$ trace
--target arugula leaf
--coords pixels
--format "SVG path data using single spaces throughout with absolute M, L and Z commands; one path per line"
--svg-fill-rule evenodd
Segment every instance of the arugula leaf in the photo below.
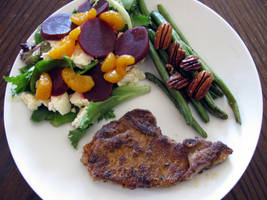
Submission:
M 53 112 L 48 110 L 43 106 L 41 107 L 39 107 L 38 110 L 33 111 L 32 116 L 31 114 L 31 119 L 33 122 L 50 121 L 50 122 L 53 126 L 57 127 L 66 123 L 72 122 L 75 118 L 77 114 L 75 113 L 70 112 L 64 115 L 61 115 L 61 114 L 57 112 Z
M 78 10 L 76 9 L 75 8 L 72 12 L 72 14 L 74 14 L 78 13 Z
M 132 15 L 131 18 L 133 26 L 133 27 L 140 26 L 149 26 L 151 23 L 151 18 L 149 16 L 141 15 Z
M 4 80 L 10 83 L 14 86 L 11 90 L 12 94 L 12 96 L 18 95 L 20 93 L 25 91 L 29 91 L 29 86 L 30 80 L 32 76 L 33 72 L 33 69 L 17 76 L 11 77 L 3 76 Z

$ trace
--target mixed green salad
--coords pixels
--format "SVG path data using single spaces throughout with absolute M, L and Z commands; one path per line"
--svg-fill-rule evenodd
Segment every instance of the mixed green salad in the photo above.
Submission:
M 149 92 L 150 86 L 135 84 L 146 78 L 160 87 L 175 105 L 184 118 L 186 123 L 204 138 L 208 135 L 194 117 L 189 106 L 190 102 L 202 121 L 208 123 L 210 119 L 209 114 L 224 120 L 228 118 L 227 114 L 216 105 L 215 99 L 225 96 L 234 113 L 236 122 L 241 124 L 241 119 L 236 99 L 224 82 L 193 49 L 166 10 L 162 5 L 158 5 L 158 11 L 149 12 L 144 0 L 87 0 L 77 8 L 73 8 L 73 14 L 63 13 L 52 16 L 43 22 L 36 31 L 34 36 L 35 44 L 22 43 L 21 59 L 26 63 L 24 67 L 20 68 L 20 75 L 13 77 L 4 77 L 6 81 L 13 84 L 12 95 L 19 95 L 29 109 L 33 111 L 31 119 L 34 123 L 46 120 L 56 127 L 71 122 L 75 129 L 69 132 L 69 138 L 72 145 L 75 149 L 80 139 L 85 135 L 91 126 L 101 120 L 115 118 L 113 108 L 124 101 Z M 135 66 L 146 57 L 149 52 L 160 78 L 148 72 L 144 73 Z

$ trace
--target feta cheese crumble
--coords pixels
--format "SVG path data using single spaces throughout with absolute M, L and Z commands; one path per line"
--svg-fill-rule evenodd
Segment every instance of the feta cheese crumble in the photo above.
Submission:
M 21 95 L 21 98 L 28 108 L 29 109 L 32 111 L 37 110 L 39 106 L 41 106 L 43 102 L 35 98 L 35 96 L 29 93 L 25 92 L 24 91 Z
M 75 48 L 75 49 L 71 57 L 71 59 L 77 66 L 78 67 L 82 69 L 86 68 L 84 67 L 86 66 L 92 62 L 93 58 L 88 55 L 83 51 L 79 45 L 78 44 Z
M 145 78 L 145 74 L 135 66 L 136 67 L 131 68 L 123 78 L 122 80 L 118 82 L 118 86 L 128 85 L 137 83 L 138 81 L 146 79 Z
M 48 110 L 51 111 L 55 112 L 57 111 L 62 115 L 64 115 L 70 112 L 71 110 L 71 106 L 67 92 L 64 93 L 64 94 L 57 96 L 52 96 L 50 102 L 48 104 Z
M 72 123 L 72 126 L 75 128 L 79 128 L 80 126 L 80 124 L 84 115 L 86 114 L 86 107 L 82 107 L 84 108 L 81 108 L 77 116 Z
M 72 104 L 80 108 L 83 107 L 87 106 L 89 105 L 89 101 L 85 98 L 84 98 L 82 93 L 74 92 L 76 93 L 74 93 L 70 96 L 70 100 L 71 104 Z

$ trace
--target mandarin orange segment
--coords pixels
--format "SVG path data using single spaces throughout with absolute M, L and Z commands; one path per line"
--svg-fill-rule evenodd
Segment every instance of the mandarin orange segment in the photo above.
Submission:
M 68 68 L 64 68 L 62 71 L 62 77 L 64 81 L 68 86 L 70 88 L 74 91 L 81 93 L 87 92 L 91 90 L 94 86 L 95 84 L 91 76 L 87 75 L 84 75 L 76 74 L 72 69 Z
M 117 66 L 116 69 L 117 73 L 121 75 L 121 76 L 125 76 L 127 72 L 126 70 L 127 66 L 123 65 L 119 66 Z
M 48 73 L 42 73 L 38 81 L 37 80 L 37 85 L 35 97 L 40 100 L 47 100 L 51 97 L 52 87 L 52 82 L 51 78 Z
M 135 58 L 133 56 L 129 55 L 123 55 L 119 56 L 116 60 L 116 66 L 129 66 L 134 64 L 135 62 Z
M 109 82 L 112 83 L 116 83 L 120 81 L 121 79 L 122 81 L 123 76 L 122 76 L 115 70 L 113 70 L 104 74 L 104 79 Z
M 70 39 L 75 41 L 79 39 L 78 38 L 81 32 L 80 26 L 78 26 L 78 27 L 74 29 L 69 33 L 69 37 Z
M 49 52 L 49 56 L 53 59 L 62 59 L 63 54 L 64 55 L 71 56 L 75 49 L 75 41 L 73 40 L 68 36 L 65 36 L 60 42 L 59 46 L 55 47 L 52 48 Z
M 116 60 L 116 70 L 120 75 L 125 76 L 126 74 L 126 67 L 135 63 L 135 58 L 133 56 L 127 55 L 121 55 L 123 56 L 119 56 Z
M 101 69 L 102 72 L 108 72 L 114 70 L 116 67 L 116 55 L 115 57 L 114 53 L 110 52 L 112 53 L 107 54 L 109 55 L 107 56 L 102 64 Z
M 117 12 L 111 10 L 106 12 L 105 12 L 101 14 L 100 14 L 99 18 L 104 21 L 111 26 L 113 30 L 119 31 L 123 29 L 125 25 L 125 22 L 122 16 Z
M 71 21 L 75 24 L 80 26 L 81 25 L 86 21 L 89 19 L 92 19 L 96 17 L 97 16 L 97 12 L 95 8 L 93 8 L 88 11 L 80 13 L 73 14 L 71 17 Z

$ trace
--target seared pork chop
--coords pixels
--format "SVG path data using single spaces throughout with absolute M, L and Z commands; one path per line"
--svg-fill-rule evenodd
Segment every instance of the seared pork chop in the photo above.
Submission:
M 81 161 L 86 165 L 91 176 L 95 179 L 100 179 L 123 185 L 125 187 L 132 189 L 139 187 L 147 187 L 145 188 L 174 185 L 179 182 L 189 179 L 194 175 L 217 164 L 223 162 L 233 151 L 224 144 L 218 141 L 214 143 L 198 139 L 185 139 L 182 144 L 177 143 L 166 136 L 162 135 L 160 128 L 157 126 L 155 117 L 147 110 L 136 109 L 127 113 L 117 121 L 113 121 L 101 128 L 96 134 L 91 142 L 84 146 L 84 151 Z

